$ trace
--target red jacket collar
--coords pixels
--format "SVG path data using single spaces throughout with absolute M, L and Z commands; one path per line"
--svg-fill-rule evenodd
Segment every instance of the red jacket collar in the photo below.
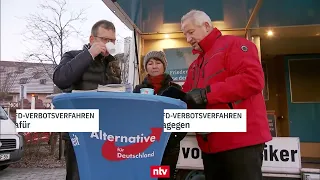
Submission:
M 194 54 L 203 54 L 209 51 L 215 42 L 217 38 L 221 36 L 222 35 L 220 31 L 216 28 L 214 28 L 206 37 L 199 42 L 199 45 L 202 50 L 203 50 L 203 52 L 193 49 L 192 52 Z

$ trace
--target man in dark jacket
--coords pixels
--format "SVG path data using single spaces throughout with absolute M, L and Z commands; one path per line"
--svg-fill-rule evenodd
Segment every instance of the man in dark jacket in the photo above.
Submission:
M 262 92 L 264 85 L 264 76 L 257 49 L 253 43 L 243 38 L 234 36 L 223 36 L 219 30 L 213 27 L 210 17 L 205 13 L 201 11 L 193 10 L 185 15 L 181 21 L 181 28 L 186 37 L 188 42 L 193 46 L 193 53 L 199 54 L 198 58 L 193 62 L 189 68 L 185 83 L 184 82 L 183 89 L 187 94 L 188 107 L 204 109 L 246 109 L 247 113 L 247 132 L 225 132 L 197 133 L 197 138 L 198 144 L 204 155 L 202 155 L 205 175 L 207 180 L 219 179 L 230 180 L 262 180 L 262 156 L 264 144 L 272 139 L 269 128 L 267 118 L 266 108 Z
M 64 89 L 66 93 L 75 90 L 92 90 L 97 89 L 98 85 L 115 84 L 121 83 L 119 62 L 111 55 L 109 53 L 106 48 L 106 43 L 111 42 L 114 44 L 116 39 L 115 32 L 115 27 L 113 23 L 105 20 L 101 20 L 94 24 L 91 31 L 90 42 L 89 44 L 84 45 L 82 50 L 76 50 L 67 52 L 63 55 L 59 65 L 55 69 L 53 76 L 53 81 L 60 89 Z M 63 137 L 66 141 L 66 167 L 67 171 L 66 180 L 79 180 L 79 174 L 75 154 L 68 133 L 65 133 Z

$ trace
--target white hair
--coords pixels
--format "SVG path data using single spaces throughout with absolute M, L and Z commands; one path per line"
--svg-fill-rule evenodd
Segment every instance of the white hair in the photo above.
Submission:
M 190 19 L 194 22 L 196 26 L 197 25 L 199 26 L 206 22 L 212 27 L 213 27 L 212 22 L 210 18 L 205 12 L 197 10 L 192 10 L 190 11 L 181 18 L 181 22 L 182 24 L 185 20 Z

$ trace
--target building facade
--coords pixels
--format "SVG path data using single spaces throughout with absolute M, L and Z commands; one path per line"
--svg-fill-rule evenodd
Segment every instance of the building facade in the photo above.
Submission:
M 50 94 L 54 93 L 54 85 L 52 79 L 54 65 L 51 64 L 35 63 L 19 62 L 9 61 L 0 61 L 0 85 L 1 101 L 2 103 L 7 102 L 19 102 L 21 99 L 21 86 L 24 86 L 24 99 L 31 101 L 31 97 L 33 96 L 45 102 L 50 102 L 45 97 Z

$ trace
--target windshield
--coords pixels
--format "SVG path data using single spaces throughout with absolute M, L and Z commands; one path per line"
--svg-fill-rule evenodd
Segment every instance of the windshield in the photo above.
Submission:
M 0 120 L 7 120 L 8 118 L 7 114 L 1 106 L 0 107 Z

